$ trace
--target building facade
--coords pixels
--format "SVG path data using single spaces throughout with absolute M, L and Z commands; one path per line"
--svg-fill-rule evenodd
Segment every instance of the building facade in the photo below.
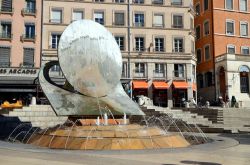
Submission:
M 250 0 L 194 0 L 194 7 L 196 15 L 195 18 L 196 44 L 197 66 L 197 77 L 198 95 L 209 101 L 215 101 L 221 96 L 225 101 L 232 98 L 233 95 L 242 106 L 250 106 L 249 88 L 249 84 L 250 52 L 249 54 L 250 44 L 249 28 L 250 18 Z
M 1 23 L 0 32 L 0 100 L 2 101 L 7 100 L 11 101 L 13 99 L 26 99 L 22 97 L 34 95 L 37 93 L 37 85 L 35 84 L 35 80 L 37 77 L 40 66 L 41 58 L 41 36 L 42 0 L 0 0 L 0 25 Z
M 44 0 L 43 23 L 42 64 L 52 60 L 58 60 L 57 55 L 57 48 L 60 37 L 65 28 L 73 21 L 81 19 L 88 19 L 93 20 L 105 26 L 114 36 L 120 48 L 123 58 L 123 69 L 121 81 L 126 91 L 134 98 L 138 95 L 145 95 L 151 98 L 155 105 L 164 106 L 181 106 L 181 98 L 189 99 L 195 98 L 196 88 L 196 64 L 193 25 L 194 16 L 191 8 L 189 0 L 137 0 L 128 2 L 124 0 L 86 0 L 82 1 L 68 0 Z M 59 67 L 55 66 L 50 70 L 60 73 Z

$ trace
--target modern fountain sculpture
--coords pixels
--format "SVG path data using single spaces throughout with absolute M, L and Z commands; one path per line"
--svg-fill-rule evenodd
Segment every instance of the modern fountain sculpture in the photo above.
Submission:
M 54 128 L 43 130 L 34 134 L 29 138 L 28 143 L 30 143 L 45 147 L 67 149 L 107 149 L 111 150 L 122 149 L 149 149 L 154 148 L 185 147 L 190 145 L 184 138 L 179 135 L 167 133 L 158 127 L 150 127 L 133 124 L 128 124 L 125 118 L 121 120 L 120 124 L 113 118 L 121 116 L 144 115 L 137 104 L 130 99 L 124 91 L 120 83 L 122 68 L 122 57 L 118 46 L 112 34 L 103 26 L 90 20 L 80 20 L 72 23 L 66 28 L 61 37 L 58 50 L 58 56 L 59 62 L 50 62 L 41 68 L 39 75 L 40 84 L 43 90 L 50 102 L 56 114 L 60 116 L 68 116 L 74 119 L 71 124 L 67 123 L 65 125 Z M 49 71 L 52 66 L 59 64 L 66 79 L 66 83 L 68 87 L 61 87 L 52 82 L 49 77 Z M 107 115 L 112 117 L 116 122 L 110 124 L 107 120 Z M 80 118 L 89 117 L 88 121 L 96 121 L 94 122 L 84 123 Z

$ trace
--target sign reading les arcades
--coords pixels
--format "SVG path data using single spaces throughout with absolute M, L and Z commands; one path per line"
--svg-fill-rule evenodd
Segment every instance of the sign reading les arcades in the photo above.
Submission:
M 23 75 L 32 76 L 37 75 L 38 71 L 38 69 L 34 69 L 20 68 L 0 68 L 0 75 L 4 76 L 8 75 L 12 76 L 10 75 Z

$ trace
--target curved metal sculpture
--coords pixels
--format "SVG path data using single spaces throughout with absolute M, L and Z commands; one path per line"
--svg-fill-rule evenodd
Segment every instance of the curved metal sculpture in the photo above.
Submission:
M 114 115 L 122 115 L 125 113 L 128 115 L 144 115 L 137 104 L 132 101 L 123 90 L 120 81 L 122 70 L 122 57 L 118 46 L 112 34 L 105 28 L 101 25 L 90 20 L 81 20 L 74 22 L 67 27 L 63 33 L 59 42 L 58 53 L 59 62 L 50 62 L 41 68 L 39 75 L 39 81 L 44 92 L 57 115 L 69 116 L 71 115 L 75 116 L 82 115 L 100 115 L 104 113 L 111 113 Z M 66 79 L 75 91 L 70 91 L 59 86 L 52 82 L 49 77 L 49 69 L 55 64 L 59 64 Z

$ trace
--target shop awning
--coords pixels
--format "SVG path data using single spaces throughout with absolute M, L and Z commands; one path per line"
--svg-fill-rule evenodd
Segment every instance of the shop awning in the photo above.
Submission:
M 132 81 L 133 87 L 133 89 L 148 89 L 148 83 L 145 81 Z
M 184 81 L 173 81 L 173 84 L 174 88 L 179 89 L 187 89 L 188 87 L 188 83 Z
M 197 87 L 196 83 L 193 83 L 192 86 L 193 91 L 197 91 Z
M 167 83 L 164 81 L 154 81 L 153 83 L 153 87 L 156 89 L 168 89 L 169 87 L 168 83 Z

